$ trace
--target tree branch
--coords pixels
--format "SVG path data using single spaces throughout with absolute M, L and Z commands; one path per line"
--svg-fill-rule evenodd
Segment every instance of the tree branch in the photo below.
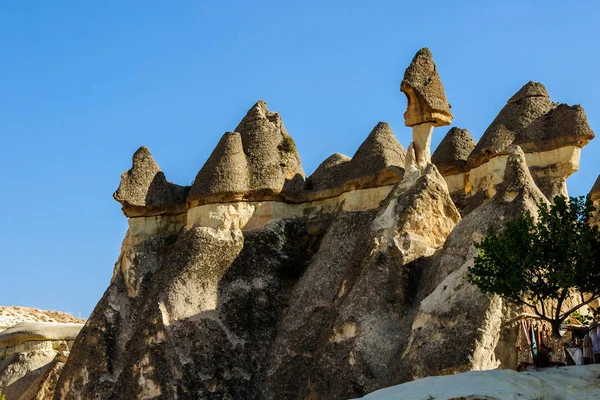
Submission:
M 575 306 L 569 310 L 565 313 L 564 313 L 562 317 L 558 318 L 557 319 L 557 320 L 564 321 L 569 315 L 583 306 L 597 299 L 599 297 L 592 296 L 591 298 L 586 301 L 583 302 L 576 306 Z

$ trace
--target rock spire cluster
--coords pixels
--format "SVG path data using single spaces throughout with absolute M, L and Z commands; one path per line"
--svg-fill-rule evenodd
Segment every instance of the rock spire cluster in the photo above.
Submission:
M 378 122 L 351 158 L 335 152 L 306 179 L 296 147 L 279 114 L 268 110 L 265 101 L 258 101 L 233 130 L 224 134 L 189 188 L 169 183 L 146 147 L 137 151 L 114 196 L 128 218 L 129 227 L 108 288 L 76 340 L 56 388 L 55 399 L 120 398 L 125 392 L 129 398 L 231 399 L 353 399 L 383 387 L 431 375 L 448 374 L 475 369 L 516 368 L 515 348 L 519 326 L 511 322 L 520 312 L 498 298 L 485 295 L 465 279 L 477 251 L 472 242 L 525 211 L 535 214 L 539 203 L 551 202 L 553 194 L 566 192 L 565 178 L 578 168 L 580 150 L 594 136 L 581 107 L 554 103 L 541 83 L 530 82 L 513 95 L 477 143 L 467 130 L 452 126 L 431 157 L 432 129 L 452 124 L 453 116 L 430 49 L 418 51 L 405 73 L 400 88 L 408 100 L 404 124 L 412 129 L 412 141 L 405 151 L 387 122 Z M 590 195 L 600 202 L 600 178 Z

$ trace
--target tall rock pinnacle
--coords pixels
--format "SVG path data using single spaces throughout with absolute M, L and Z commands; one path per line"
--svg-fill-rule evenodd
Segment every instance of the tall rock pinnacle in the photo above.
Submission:
M 422 170 L 427 164 L 431 163 L 431 153 L 430 149 L 431 135 L 434 127 L 447 125 L 451 124 L 453 118 L 437 68 L 433 60 L 431 51 L 427 48 L 419 50 L 406 70 L 399 89 L 407 96 L 408 104 L 406 112 L 404 113 L 405 125 L 413 128 L 412 135 L 414 152 L 418 169 Z
M 405 121 L 405 125 L 410 127 L 421 124 L 428 123 L 432 123 L 436 126 L 443 126 L 451 124 L 453 118 L 437 68 L 433 60 L 431 51 L 427 48 L 422 48 L 416 54 L 408 68 L 406 70 L 403 79 L 401 83 L 400 90 L 407 96 L 408 104 L 407 110 L 404 115 Z

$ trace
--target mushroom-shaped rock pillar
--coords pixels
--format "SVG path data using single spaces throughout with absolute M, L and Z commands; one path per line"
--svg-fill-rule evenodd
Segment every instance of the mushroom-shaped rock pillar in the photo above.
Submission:
M 399 89 L 407 96 L 408 104 L 404 117 L 406 126 L 412 127 L 412 139 L 415 156 L 415 161 L 419 170 L 423 169 L 427 164 L 431 163 L 431 153 L 430 149 L 431 135 L 434 127 L 450 125 L 453 118 L 437 68 L 433 60 L 431 51 L 427 47 L 419 50 L 406 70 Z

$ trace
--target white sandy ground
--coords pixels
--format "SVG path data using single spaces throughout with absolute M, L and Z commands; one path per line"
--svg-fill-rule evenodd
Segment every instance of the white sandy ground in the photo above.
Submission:
M 524 372 L 520 373 L 510 370 L 473 371 L 449 376 L 429 377 L 376 391 L 362 398 L 368 400 L 445 400 L 464 397 L 468 400 L 475 399 L 496 399 L 507 400 L 511 399 L 528 400 L 565 400 L 569 399 L 586 400 L 600 400 L 600 364 L 584 366 L 573 366 L 547 369 L 539 372 Z

